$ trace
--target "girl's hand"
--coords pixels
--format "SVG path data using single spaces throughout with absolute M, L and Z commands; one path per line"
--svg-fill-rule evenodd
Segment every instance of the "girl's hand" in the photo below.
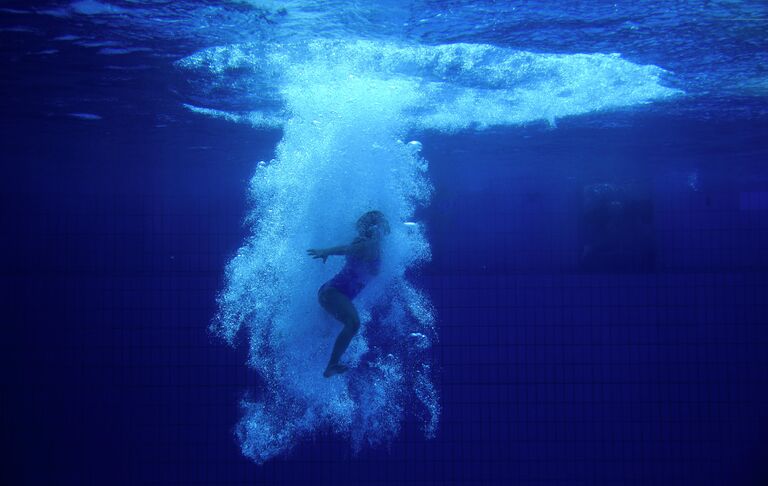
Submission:
M 328 255 L 328 254 L 325 250 L 321 249 L 310 249 L 306 252 L 315 259 L 322 259 L 324 264 L 326 262 Z

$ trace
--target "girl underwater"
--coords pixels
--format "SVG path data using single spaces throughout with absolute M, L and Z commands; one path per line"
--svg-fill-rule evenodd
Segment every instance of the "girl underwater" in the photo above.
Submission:
M 318 299 L 321 306 L 330 314 L 344 325 L 335 342 L 329 362 L 323 374 L 326 378 L 348 371 L 348 367 L 338 362 L 359 329 L 360 323 L 358 313 L 352 301 L 372 278 L 379 273 L 381 261 L 381 245 L 383 237 L 390 233 L 389 223 L 382 212 L 376 210 L 365 213 L 358 219 L 356 226 L 359 236 L 354 239 L 351 244 L 322 249 L 310 249 L 306 252 L 314 258 L 325 261 L 329 255 L 346 255 L 346 263 L 339 273 L 320 287 L 318 291 Z

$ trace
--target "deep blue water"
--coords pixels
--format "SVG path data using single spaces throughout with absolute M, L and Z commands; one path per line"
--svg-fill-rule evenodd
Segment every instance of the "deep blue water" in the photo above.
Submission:
M 766 94 L 766 6 L 760 2 L 589 3 L 511 2 L 399 2 L 384 6 L 290 2 L 282 15 L 275 4 L 196 2 L 84 2 L 37 5 L 9 1 L 0 8 L 3 167 L 2 190 L 2 286 L 4 309 L 2 425 L 7 446 L 0 475 L 4 484 L 659 484 L 759 484 L 767 478 L 768 396 L 768 126 Z M 239 400 L 266 395 L 265 376 L 247 365 L 251 335 L 242 329 L 231 347 L 208 328 L 221 310 L 216 298 L 232 283 L 224 270 L 253 231 L 244 221 L 254 208 L 248 190 L 258 162 L 275 159 L 286 121 L 275 81 L 245 63 L 222 77 L 180 67 L 178 61 L 207 48 L 252 41 L 272 45 L 292 39 L 298 44 L 317 38 L 362 38 L 385 45 L 394 41 L 430 46 L 462 42 L 542 54 L 619 53 L 630 63 L 664 68 L 659 84 L 684 94 L 573 112 L 516 120 L 503 115 L 450 130 L 410 123 L 406 136 L 420 141 L 434 191 L 429 203 L 414 210 L 431 250 L 431 260 L 405 269 L 405 278 L 432 300 L 437 337 L 429 353 L 441 411 L 436 436 L 426 439 L 414 402 L 404 401 L 401 427 L 392 439 L 354 451 L 347 435 L 320 421 L 286 451 L 257 464 L 233 432 L 243 416 Z M 471 66 L 442 71 L 419 67 L 418 76 L 465 89 L 484 84 Z M 274 127 L 256 127 L 190 111 L 184 104 L 242 115 L 253 110 L 282 117 Z M 376 313 L 365 336 L 373 350 L 395 348 L 398 335 L 375 330 Z M 537 111 L 553 106 L 541 84 L 550 78 L 535 72 L 521 78 L 546 96 Z M 615 81 L 586 96 L 592 102 L 621 83 Z M 422 119 L 441 114 L 420 105 Z

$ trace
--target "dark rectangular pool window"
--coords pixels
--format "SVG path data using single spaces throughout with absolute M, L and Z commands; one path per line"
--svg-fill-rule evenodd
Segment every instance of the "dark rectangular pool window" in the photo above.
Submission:
M 582 192 L 581 211 L 579 219 L 579 238 L 580 246 L 579 267 L 581 271 L 614 273 L 637 272 L 649 272 L 655 269 L 655 250 L 653 242 L 653 204 L 649 197 L 638 196 L 632 187 L 609 183 L 585 185 Z

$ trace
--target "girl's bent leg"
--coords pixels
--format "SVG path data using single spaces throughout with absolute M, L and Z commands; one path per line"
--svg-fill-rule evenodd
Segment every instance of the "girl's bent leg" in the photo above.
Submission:
M 346 370 L 346 368 L 339 364 L 339 360 L 347 348 L 355 334 L 358 332 L 360 325 L 359 317 L 357 311 L 349 298 L 338 290 L 332 287 L 326 287 L 319 292 L 319 301 L 323 308 L 343 324 L 344 327 L 337 338 L 326 371 L 325 376 L 329 376 Z

